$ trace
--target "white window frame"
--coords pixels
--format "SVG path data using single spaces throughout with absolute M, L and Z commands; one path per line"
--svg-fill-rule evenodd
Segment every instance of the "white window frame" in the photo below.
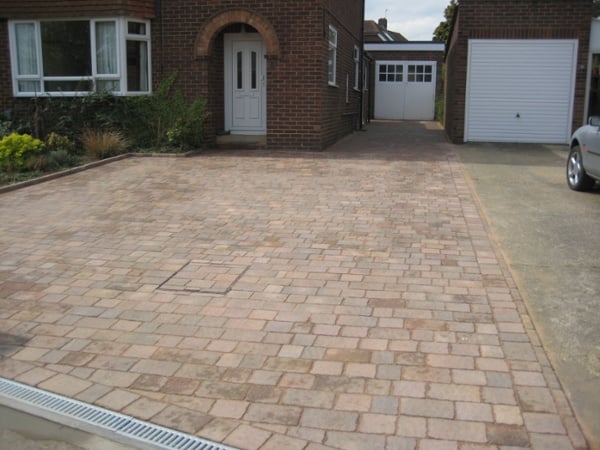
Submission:
M 416 64 L 408 64 L 406 78 L 408 83 L 432 83 L 434 78 L 433 75 L 433 64 Z
M 404 65 L 393 62 L 387 62 L 385 61 L 377 65 L 378 69 L 376 76 L 378 81 L 382 83 L 404 83 L 406 78 L 406 74 L 404 72 Z
M 359 84 L 360 74 L 360 49 L 356 44 L 354 47 L 353 54 L 355 70 L 354 83 L 354 89 L 358 91 L 360 88 Z
M 108 17 L 106 18 L 91 18 L 27 20 L 19 20 L 9 21 L 9 41 L 13 95 L 19 97 L 85 96 L 97 92 L 97 81 L 119 81 L 119 90 L 108 91 L 115 95 L 145 95 L 151 93 L 151 38 L 150 21 L 136 18 L 120 17 Z M 73 77 L 49 77 L 43 75 L 43 64 L 41 26 L 41 22 L 61 22 L 70 21 L 88 21 L 90 25 L 90 40 L 91 75 L 85 75 Z M 115 22 L 116 57 L 117 61 L 116 73 L 110 74 L 98 74 L 96 46 L 96 25 L 100 22 Z M 148 89 L 144 91 L 127 91 L 127 41 L 142 41 L 146 43 L 147 53 L 147 83 Z M 28 75 L 19 75 L 18 70 L 16 28 L 17 24 L 34 24 L 36 60 L 36 74 Z M 45 81 L 92 81 L 94 88 L 90 91 L 45 91 Z M 128 34 L 128 26 L 131 22 L 145 24 L 145 34 Z M 30 81 L 39 83 L 39 89 L 35 91 L 23 91 L 19 89 L 19 81 Z
M 338 31 L 333 25 L 329 25 L 328 44 L 328 84 L 331 86 L 337 86 L 337 58 L 338 36 Z

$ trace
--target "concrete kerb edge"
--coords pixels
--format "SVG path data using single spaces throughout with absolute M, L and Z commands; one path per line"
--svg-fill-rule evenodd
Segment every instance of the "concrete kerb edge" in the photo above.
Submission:
M 21 182 L 0 187 L 0 194 L 13 191 L 27 187 L 43 183 L 105 165 L 122 160 L 130 158 L 156 157 L 169 158 L 189 157 L 200 154 L 202 150 L 194 150 L 184 153 L 146 153 L 132 152 L 92 162 L 79 166 L 52 173 L 28 180 Z

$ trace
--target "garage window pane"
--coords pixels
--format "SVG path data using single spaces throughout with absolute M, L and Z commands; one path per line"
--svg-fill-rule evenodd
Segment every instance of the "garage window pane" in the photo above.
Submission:
M 408 65 L 408 82 L 415 82 L 420 83 L 429 82 L 429 83 L 433 81 L 433 75 L 432 77 L 433 70 L 433 66 L 429 65 Z
M 403 65 L 381 64 L 379 67 L 379 82 L 403 82 Z

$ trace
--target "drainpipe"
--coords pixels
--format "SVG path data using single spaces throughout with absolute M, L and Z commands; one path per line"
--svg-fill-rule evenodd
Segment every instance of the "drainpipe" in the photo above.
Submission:
M 155 16 L 157 19 L 159 24 L 160 42 L 159 46 L 160 48 L 158 52 L 160 61 L 159 65 L 158 74 L 161 81 L 163 77 L 164 67 L 164 62 L 163 57 L 164 53 L 164 28 L 163 9 L 163 5 L 161 0 L 154 0 L 154 4 Z

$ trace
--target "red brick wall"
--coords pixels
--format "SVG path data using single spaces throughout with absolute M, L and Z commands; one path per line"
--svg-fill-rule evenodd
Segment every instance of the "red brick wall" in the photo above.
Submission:
M 456 143 L 463 143 L 464 137 L 465 103 L 469 39 L 578 39 L 579 43 L 573 124 L 573 130 L 583 123 L 590 26 L 592 14 L 591 9 L 592 0 L 461 0 L 452 38 L 450 39 L 446 62 L 447 83 L 446 87 L 445 128 L 450 140 Z
M 53 1 L 45 0 L 0 0 L 0 17 L 12 19 L 33 19 L 55 17 L 77 17 L 110 16 L 130 16 L 146 18 L 152 18 L 154 10 L 154 0 L 57 0 Z
M 5 110 L 12 109 L 12 87 L 10 63 L 10 56 L 8 42 L 8 26 L 6 20 L 0 19 L 0 119 L 2 119 Z
M 444 93 L 445 97 L 444 102 L 444 126 L 446 133 L 451 141 L 455 142 L 461 142 L 464 137 L 464 133 L 459 133 L 460 130 L 464 130 L 465 100 L 468 58 L 466 53 L 462 50 L 463 44 L 459 44 L 458 33 L 462 26 L 461 15 L 457 13 L 454 23 L 454 28 L 447 44 L 445 67 Z
M 370 83 L 369 88 L 373 94 L 369 99 L 369 118 L 373 118 L 374 104 L 374 93 L 376 76 L 375 72 L 376 68 L 376 61 L 380 61 L 384 60 L 391 61 L 436 61 L 436 99 L 440 98 L 443 92 L 442 88 L 444 84 L 443 75 L 444 54 L 443 51 L 369 51 L 369 56 L 374 60 L 369 77 Z
M 314 69 L 317 74 L 320 70 L 322 106 L 321 120 L 322 134 L 321 148 L 327 147 L 360 126 L 361 82 L 359 78 L 359 90 L 354 89 L 355 81 L 354 48 L 355 44 L 362 50 L 362 25 L 363 21 L 362 0 L 324 0 L 325 11 L 323 25 L 324 38 L 320 41 L 322 45 L 323 63 Z M 337 28 L 338 36 L 336 82 L 336 87 L 328 86 L 327 75 L 328 43 L 329 24 Z M 358 77 L 362 77 L 362 69 Z M 348 90 L 346 88 L 348 79 Z M 348 91 L 348 102 L 346 95 Z

